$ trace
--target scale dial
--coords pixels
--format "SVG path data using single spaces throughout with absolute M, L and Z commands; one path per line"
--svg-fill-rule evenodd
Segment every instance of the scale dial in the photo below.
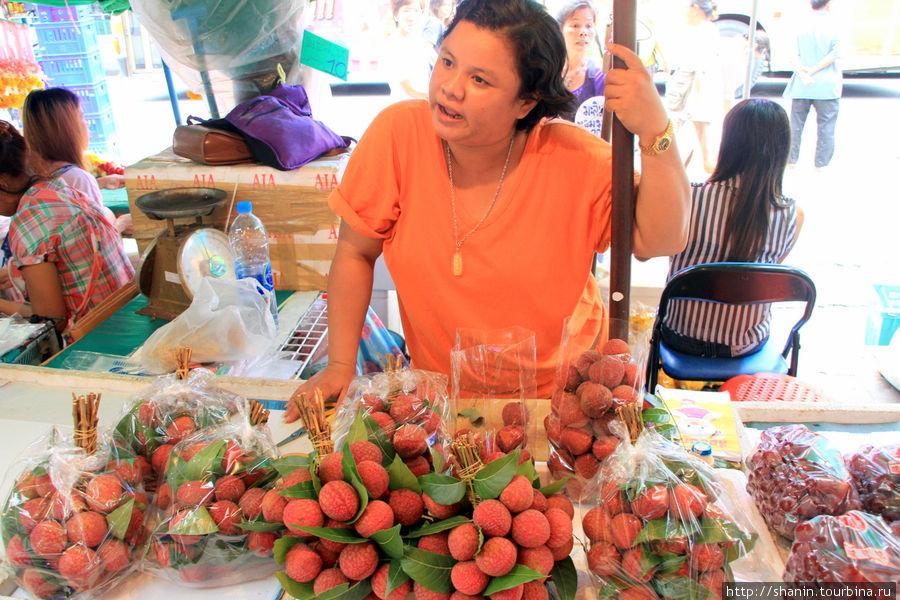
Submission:
M 178 251 L 177 267 L 183 289 L 189 298 L 193 298 L 195 292 L 206 275 L 221 279 L 235 280 L 235 262 L 228 238 L 223 232 L 212 228 L 201 228 L 190 233 L 181 244 Z

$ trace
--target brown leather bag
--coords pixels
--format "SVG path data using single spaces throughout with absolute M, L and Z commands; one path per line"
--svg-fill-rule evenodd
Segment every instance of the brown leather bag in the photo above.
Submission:
M 243 137 L 239 134 L 221 129 L 216 129 L 202 125 L 197 117 L 188 117 L 187 125 L 180 125 L 176 127 L 173 137 L 173 150 L 175 154 L 199 163 L 209 165 L 229 165 L 256 162 Z

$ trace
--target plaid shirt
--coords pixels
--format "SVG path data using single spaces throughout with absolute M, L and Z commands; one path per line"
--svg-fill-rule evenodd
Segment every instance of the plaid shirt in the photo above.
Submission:
M 133 279 L 134 271 L 126 255 L 118 233 L 82 193 L 55 180 L 41 180 L 34 184 L 21 199 L 17 212 L 11 218 L 8 237 L 13 264 L 19 268 L 51 261 L 56 264 L 71 326 L 71 324 L 119 288 Z M 96 253 L 99 262 L 97 275 L 92 278 Z M 89 292 L 90 296 L 85 303 L 85 297 Z

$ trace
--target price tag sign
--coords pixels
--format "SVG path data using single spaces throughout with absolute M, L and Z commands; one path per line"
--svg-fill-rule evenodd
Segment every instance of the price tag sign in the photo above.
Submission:
M 605 99 L 603 96 L 596 96 L 588 99 L 578 107 L 574 120 L 576 124 L 579 124 L 598 136 L 601 136 L 603 114 Z
M 346 81 L 348 73 L 349 50 L 342 46 L 317 35 L 308 30 L 304 30 L 301 49 L 300 63 L 332 75 Z

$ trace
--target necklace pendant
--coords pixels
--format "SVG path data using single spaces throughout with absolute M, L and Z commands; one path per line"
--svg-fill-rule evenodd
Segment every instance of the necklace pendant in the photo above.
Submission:
M 454 276 L 458 277 L 462 275 L 462 258 L 460 253 L 458 250 L 453 254 L 452 265 L 452 272 Z

